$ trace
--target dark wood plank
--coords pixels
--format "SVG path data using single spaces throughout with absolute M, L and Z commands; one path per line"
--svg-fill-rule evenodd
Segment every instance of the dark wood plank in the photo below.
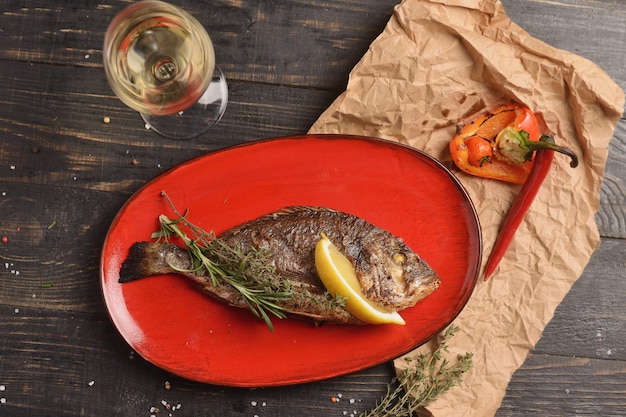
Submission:
M 534 354 L 529 356 L 524 365 L 516 374 L 509 386 L 501 407 L 495 417 L 515 417 L 540 416 L 544 417 L 585 416 L 620 417 L 626 415 L 626 405 L 624 387 L 626 383 L 626 362 L 553 355 Z
M 609 146 L 609 154 L 602 186 L 600 192 L 600 208 L 596 216 L 596 221 L 602 236 L 626 239 L 626 118 L 623 117 L 618 125 L 614 136 Z
M 222 0 L 211 2 L 210 7 L 201 1 L 184 1 L 184 7 L 205 25 L 215 44 L 217 62 L 224 70 L 228 79 L 267 83 L 332 88 L 344 88 L 347 78 L 347 69 L 352 68 L 365 52 L 369 44 L 384 28 L 398 0 L 383 0 L 363 2 L 350 1 L 338 2 L 329 1 L 281 0 L 251 3 Z M 102 45 L 108 22 L 129 2 L 112 0 L 51 3 L 45 0 L 30 0 L 25 3 L 11 1 L 0 15 L 0 27 L 3 31 L 5 48 L 0 49 L 0 59 L 28 62 L 94 67 L 102 67 Z M 183 1 L 172 1 L 173 4 L 183 5 Z
M 303 134 L 336 96 L 337 92 L 253 83 L 230 83 L 228 110 L 219 124 L 200 137 L 187 141 L 172 141 L 146 130 L 143 122 L 137 113 L 123 105 L 110 91 L 101 69 L 84 68 L 78 71 L 73 67 L 18 63 L 4 63 L 0 79 L 0 102 L 7 111 L 0 115 L 0 130 L 3 134 L 3 146 L 5 151 L 0 154 L 0 165 L 15 168 L 3 170 L 2 178 L 7 181 L 118 191 L 133 192 L 149 179 L 182 161 L 222 147 L 270 137 Z M 104 117 L 109 117 L 110 123 L 103 123 Z
M 60 312 L 90 312 L 101 316 L 105 314 L 99 284 L 99 271 L 100 253 L 106 232 L 115 214 L 127 198 L 124 194 L 82 190 L 70 187 L 56 187 L 3 182 L 0 199 L 0 210 L 2 217 L 0 224 L 0 235 L 7 238 L 0 247 L 0 304 L 5 311 L 41 309 Z
M 398 0 L 332 2 L 328 1 L 280 0 L 252 5 L 223 0 L 214 2 L 209 9 L 200 1 L 186 1 L 184 7 L 200 20 L 213 36 L 220 64 L 236 79 L 280 84 L 342 86 L 346 78 L 346 71 L 358 61 L 372 41 L 384 28 Z M 10 2 L 0 15 L 0 23 L 7 47 L 0 50 L 0 60 L 102 67 L 101 51 L 104 33 L 111 18 L 128 3 L 120 0 L 71 2 L 51 4 L 44 0 L 30 0 L 26 3 Z M 622 49 L 614 45 L 623 39 L 625 17 L 620 0 L 565 0 L 561 2 L 502 0 L 507 14 L 531 34 L 556 47 L 571 51 L 595 61 L 620 83 L 626 80 Z M 321 79 L 332 80 L 324 82 L 306 82 Z M 577 41 L 572 43 L 573 27 Z M 596 30 L 601 25 L 603 31 Z
M 626 317 L 623 313 L 623 301 L 626 294 L 626 281 L 624 277 L 626 254 L 626 245 L 623 239 L 603 238 L 599 249 L 595 252 L 583 274 L 556 310 L 555 315 L 544 331 L 542 338 L 534 349 L 535 353 L 554 353 L 591 358 L 599 358 L 626 361 Z
M 2 309 L 2 338 L 0 342 L 1 361 L 0 384 L 4 389 L 0 394 L 5 400 L 0 409 L 3 416 L 109 416 L 113 417 L 150 416 L 152 406 L 160 409 L 158 416 L 206 416 L 267 416 L 292 415 L 296 412 L 302 416 L 341 416 L 343 411 L 364 411 L 371 408 L 385 391 L 392 371 L 388 363 L 354 374 L 325 381 L 286 387 L 258 389 L 218 387 L 187 381 L 160 370 L 137 355 L 121 340 L 105 315 L 58 312 L 30 307 L 8 312 L 5 305 Z M 162 401 L 175 407 L 180 403 L 181 409 L 168 410 Z M 341 395 L 341 402 L 333 403 L 329 398 Z

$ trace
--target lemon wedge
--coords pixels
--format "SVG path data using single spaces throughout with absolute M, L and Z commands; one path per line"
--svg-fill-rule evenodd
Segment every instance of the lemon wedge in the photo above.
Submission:
M 315 247 L 315 262 L 317 273 L 328 291 L 331 295 L 345 297 L 345 309 L 358 319 L 366 323 L 375 324 L 397 324 L 402 325 L 406 324 L 403 318 L 397 312 L 385 310 L 365 298 L 356 275 L 354 268 L 351 263 L 324 234 Z

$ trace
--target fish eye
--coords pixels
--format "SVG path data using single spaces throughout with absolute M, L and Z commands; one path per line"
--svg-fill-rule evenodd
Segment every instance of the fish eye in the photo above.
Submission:
M 402 265 L 406 260 L 406 256 L 402 253 L 397 252 L 392 255 L 392 259 L 395 264 Z

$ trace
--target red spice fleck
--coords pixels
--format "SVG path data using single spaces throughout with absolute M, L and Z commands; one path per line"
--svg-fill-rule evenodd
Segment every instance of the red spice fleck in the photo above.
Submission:
M 7 236 L 3 236 L 2 239 L 1 239 L 3 243 L 7 243 L 8 242 L 8 238 Z

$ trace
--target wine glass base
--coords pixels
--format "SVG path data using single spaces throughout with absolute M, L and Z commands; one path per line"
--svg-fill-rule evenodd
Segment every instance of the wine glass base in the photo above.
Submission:
M 159 116 L 141 113 L 143 119 L 148 127 L 163 136 L 172 139 L 181 140 L 194 138 L 200 135 L 219 122 L 225 111 L 228 100 L 228 86 L 222 70 L 216 66 L 214 72 L 212 80 L 208 87 L 199 100 L 186 110 L 171 115 Z

